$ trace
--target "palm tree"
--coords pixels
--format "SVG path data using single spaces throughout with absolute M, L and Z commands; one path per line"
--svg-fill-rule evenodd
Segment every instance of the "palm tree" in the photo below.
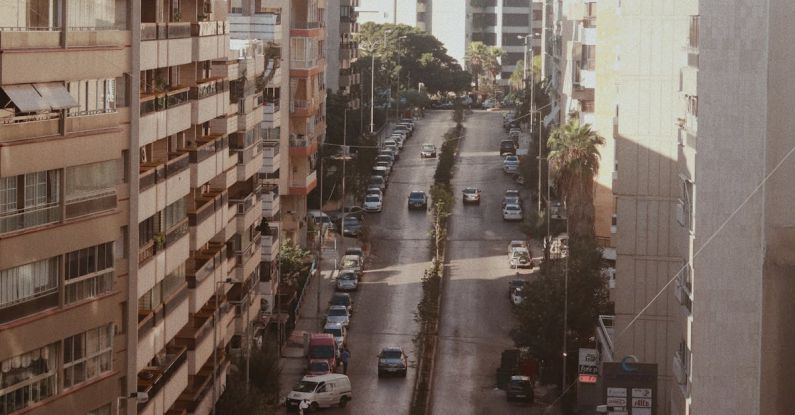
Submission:
M 501 66 L 499 60 L 504 54 L 504 51 L 498 47 L 485 45 L 483 42 L 476 41 L 470 43 L 467 50 L 465 59 L 467 63 L 468 70 L 472 73 L 475 80 L 475 87 L 477 91 L 480 87 L 480 78 L 486 78 L 492 83 L 500 72 Z
M 594 207 L 593 203 L 594 185 L 594 178 L 598 172 L 600 157 L 598 146 L 603 145 L 606 140 L 591 129 L 589 124 L 581 125 L 577 119 L 573 119 L 552 131 L 548 141 L 550 170 L 556 187 L 561 192 L 566 203 L 570 237 L 572 241 L 594 240 Z

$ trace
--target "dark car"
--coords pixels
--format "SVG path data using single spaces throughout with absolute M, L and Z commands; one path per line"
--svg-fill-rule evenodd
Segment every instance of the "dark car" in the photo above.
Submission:
M 516 146 L 513 140 L 509 139 L 507 140 L 502 140 L 500 143 L 500 156 L 507 155 L 505 154 L 515 155 L 516 153 Z
M 410 193 L 408 197 L 408 209 L 427 209 L 428 199 L 427 194 L 423 191 L 417 191 L 415 190 Z
M 347 236 L 358 237 L 361 233 L 362 227 L 361 221 L 357 217 L 353 216 L 345 216 L 341 224 L 343 236 Z
M 405 377 L 407 373 L 407 358 L 401 347 L 384 347 L 378 356 L 378 375 L 379 377 L 389 373 L 395 373 Z
M 526 376 L 512 376 L 506 390 L 506 397 L 508 401 L 519 400 L 533 403 L 534 397 L 533 385 L 531 379 Z
M 335 292 L 332 296 L 331 300 L 329 301 L 329 305 L 339 305 L 346 306 L 348 309 L 351 315 L 353 311 L 353 303 L 351 295 L 349 293 Z
M 344 254 L 345 255 L 357 255 L 363 258 L 364 258 L 364 256 L 362 248 L 358 247 L 351 247 L 347 248 Z

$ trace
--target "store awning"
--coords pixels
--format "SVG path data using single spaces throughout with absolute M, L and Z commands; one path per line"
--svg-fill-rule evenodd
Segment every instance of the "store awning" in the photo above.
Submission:
M 48 83 L 37 83 L 33 85 L 38 92 L 49 104 L 53 110 L 59 110 L 77 107 L 78 103 L 76 101 L 69 93 L 64 85 L 58 82 L 52 82 Z
M 49 111 L 51 108 L 47 101 L 41 96 L 31 84 L 21 84 L 19 85 L 8 85 L 2 86 L 2 90 L 6 93 L 15 106 L 22 112 L 34 112 Z

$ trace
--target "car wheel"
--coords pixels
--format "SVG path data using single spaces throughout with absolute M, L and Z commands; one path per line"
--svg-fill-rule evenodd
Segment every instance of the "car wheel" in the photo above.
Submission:
M 405 369 L 402 373 L 402 377 L 404 377 L 404 379 L 407 375 L 407 369 Z
M 349 399 L 347 396 L 344 396 L 340 398 L 339 407 L 341 408 L 345 408 Z

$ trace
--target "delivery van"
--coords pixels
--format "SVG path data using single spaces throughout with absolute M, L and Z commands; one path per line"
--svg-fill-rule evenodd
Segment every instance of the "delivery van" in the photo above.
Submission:
M 303 377 L 287 396 L 286 403 L 288 410 L 292 408 L 297 408 L 303 400 L 307 400 L 311 411 L 314 411 L 320 408 L 324 408 L 336 406 L 343 407 L 352 399 L 352 392 L 350 380 L 346 375 L 333 373 L 327 375 Z

